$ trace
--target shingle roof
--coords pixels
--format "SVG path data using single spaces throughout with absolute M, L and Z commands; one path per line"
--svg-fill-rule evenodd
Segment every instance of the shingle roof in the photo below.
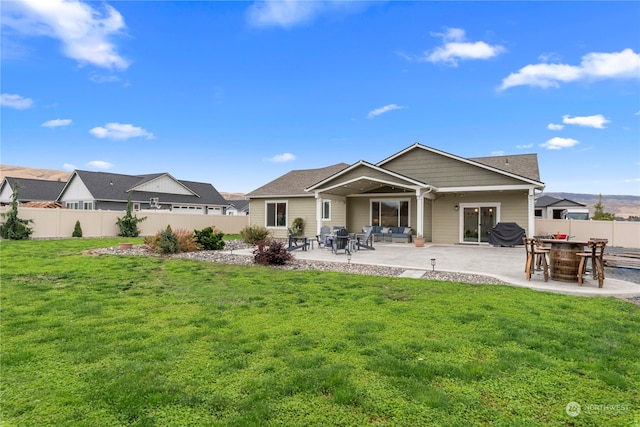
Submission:
M 312 194 L 304 191 L 304 189 L 350 166 L 345 163 L 339 163 L 337 164 L 317 169 L 297 170 L 293 170 L 282 176 L 247 194 L 246 197 L 283 196 L 312 196 Z
M 18 185 L 18 199 L 21 201 L 56 201 L 66 183 L 57 181 L 44 180 L 23 178 L 5 177 L 6 181 L 10 186 L 14 190 L 16 182 Z
M 540 181 L 537 154 L 522 154 L 518 155 L 509 155 L 485 157 L 473 158 L 468 159 L 491 167 L 503 170 L 507 172 L 525 177 L 536 181 Z
M 236 210 L 241 211 L 246 208 L 247 208 L 250 202 L 249 200 L 244 199 L 240 199 L 238 200 L 227 200 L 228 204 L 233 206 Z
M 164 174 L 160 173 L 143 175 L 127 175 L 104 172 L 96 172 L 77 170 L 75 172 L 87 187 L 96 200 L 126 201 L 129 195 L 128 190 L 134 187 Z M 139 202 L 147 201 L 153 197 L 158 197 L 161 203 L 203 204 L 212 205 L 227 205 L 226 201 L 210 183 L 176 180 L 199 196 L 178 194 L 132 191 L 132 200 Z
M 543 195 L 545 196 L 539 196 L 535 201 L 535 207 L 540 208 L 552 206 L 556 205 L 562 207 L 572 206 L 576 206 L 585 207 L 586 205 L 581 203 L 575 202 L 571 200 L 567 199 L 560 199 L 555 197 L 549 196 Z

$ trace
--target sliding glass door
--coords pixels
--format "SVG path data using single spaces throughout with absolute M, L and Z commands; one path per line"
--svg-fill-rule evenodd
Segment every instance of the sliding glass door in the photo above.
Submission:
M 474 207 L 463 207 L 463 234 L 462 238 L 464 242 L 476 243 L 487 242 L 489 241 L 489 232 L 496 224 L 497 210 L 497 206 L 478 206 Z

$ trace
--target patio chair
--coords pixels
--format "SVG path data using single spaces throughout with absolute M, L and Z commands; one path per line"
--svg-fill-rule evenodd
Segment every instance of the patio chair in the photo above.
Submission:
M 316 235 L 316 238 L 318 243 L 318 247 L 322 247 L 323 246 L 327 247 L 328 246 L 328 242 L 327 238 L 331 233 L 330 228 L 327 226 L 322 226 L 320 230 L 320 234 Z
M 344 250 L 346 254 L 350 253 L 350 239 L 349 234 L 345 227 L 336 232 L 333 241 L 333 250 L 334 254 L 337 254 L 339 250 Z
M 549 280 L 549 264 L 547 260 L 547 256 L 550 252 L 550 250 L 539 246 L 537 238 L 531 238 L 523 237 L 523 241 L 526 251 L 527 258 L 526 259 L 525 272 L 527 280 L 531 280 L 532 270 L 535 270 L 536 265 L 540 263 L 543 271 L 545 283 Z
M 291 251 L 298 249 L 303 249 L 301 250 L 306 251 L 309 245 L 308 238 L 306 237 L 297 236 L 289 227 L 288 229 L 288 250 Z
M 362 248 L 366 249 L 375 250 L 373 246 L 373 239 L 372 235 L 373 227 L 369 226 L 364 228 L 364 234 L 356 234 L 356 243 L 358 250 L 362 249 Z

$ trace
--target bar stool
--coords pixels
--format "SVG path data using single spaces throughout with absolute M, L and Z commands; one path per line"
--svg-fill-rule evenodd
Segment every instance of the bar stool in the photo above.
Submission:
M 593 278 L 598 280 L 599 287 L 602 288 L 605 277 L 604 270 L 604 265 L 603 258 L 604 250 L 608 241 L 607 239 L 590 239 L 588 243 L 589 251 L 576 254 L 580 259 L 578 270 L 578 282 L 581 287 L 584 281 L 583 277 L 586 273 L 587 259 L 591 259 L 591 273 Z
M 549 265 L 547 260 L 547 256 L 550 252 L 550 250 L 539 246 L 539 241 L 535 238 L 528 238 L 524 237 L 523 240 L 527 255 L 525 270 L 527 280 L 531 280 L 532 269 L 533 271 L 536 265 L 540 265 L 543 271 L 545 283 L 549 280 Z

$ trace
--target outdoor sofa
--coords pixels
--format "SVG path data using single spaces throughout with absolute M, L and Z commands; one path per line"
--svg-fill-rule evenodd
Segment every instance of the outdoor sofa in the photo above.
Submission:
M 373 226 L 372 234 L 375 241 L 385 241 L 397 243 L 410 243 L 412 240 L 413 229 L 409 227 L 393 227 Z

